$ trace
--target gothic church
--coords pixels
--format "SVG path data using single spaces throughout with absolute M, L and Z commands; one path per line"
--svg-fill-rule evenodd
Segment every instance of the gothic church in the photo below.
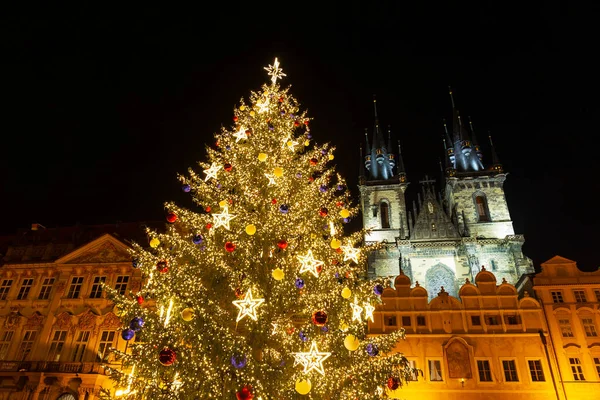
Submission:
M 490 163 L 485 161 L 471 124 L 465 127 L 450 91 L 453 115 L 451 133 L 444 123 L 445 166 L 440 191 L 436 190 L 435 181 L 427 178 L 419 182 L 419 194 L 409 210 L 405 195 L 409 183 L 402 157 L 400 141 L 395 155 L 389 130 L 386 141 L 380 128 L 375 100 L 375 124 L 371 141 L 366 131 L 366 155 L 361 146 L 361 159 L 359 185 L 363 224 L 368 231 L 364 238 L 366 243 L 383 242 L 383 248 L 371 254 L 369 260 L 369 276 L 393 276 L 403 273 L 413 282 L 427 289 L 430 297 L 435 297 L 442 287 L 452 296 L 457 296 L 457 291 L 467 278 L 472 282 L 483 265 L 497 277 L 499 283 L 504 280 L 514 284 L 522 274 L 534 272 L 533 263 L 521 253 L 525 237 L 515 233 L 504 193 L 503 185 L 507 175 L 499 160 L 490 137 L 491 153 Z

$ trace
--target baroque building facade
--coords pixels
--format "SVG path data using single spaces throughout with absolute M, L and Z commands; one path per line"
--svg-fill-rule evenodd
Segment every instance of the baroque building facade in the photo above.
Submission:
M 416 201 L 412 201 L 412 209 L 407 205 L 406 190 L 409 184 L 399 142 L 396 155 L 393 150 L 389 130 L 386 141 L 380 126 L 375 102 L 375 124 L 371 141 L 365 132 L 366 154 L 361 151 L 359 186 L 363 225 L 368 231 L 365 236 L 365 243 L 381 242 L 383 247 L 369 256 L 369 276 L 395 276 L 401 271 L 413 281 L 426 288 L 431 297 L 443 286 L 450 295 L 457 296 L 460 285 L 466 279 L 473 280 L 484 264 L 499 280 L 515 283 L 521 275 L 534 272 L 531 260 L 523 255 L 524 236 L 514 232 L 513 226 L 503 187 L 507 174 L 499 160 L 490 137 L 491 161 L 486 164 L 471 123 L 468 129 L 455 106 L 451 93 L 453 117 L 451 132 L 444 122 L 445 165 L 440 190 L 436 190 L 436 181 L 427 177 L 419 182 L 421 186 Z
M 144 237 L 140 224 L 123 224 L 119 226 L 109 225 L 24 231 L 6 240 L 0 274 L 0 400 L 97 400 L 101 388 L 112 389 L 112 383 L 106 374 L 105 366 L 115 367 L 114 360 L 110 353 L 111 348 L 125 349 L 126 344 L 120 335 L 122 324 L 115 312 L 113 303 L 106 299 L 102 284 L 108 285 L 123 293 L 137 293 L 141 285 L 140 271 L 133 268 L 126 237 Z

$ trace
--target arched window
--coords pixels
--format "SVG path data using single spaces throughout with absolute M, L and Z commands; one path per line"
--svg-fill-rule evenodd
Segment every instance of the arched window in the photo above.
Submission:
M 390 228 L 389 209 L 389 204 L 385 202 L 381 202 L 380 207 L 381 228 Z
M 490 222 L 490 218 L 489 216 L 487 203 L 486 199 L 484 195 L 477 195 L 475 198 L 476 209 L 478 214 L 478 218 L 479 222 Z
M 75 396 L 71 394 L 66 393 L 59 396 L 57 400 L 76 400 Z

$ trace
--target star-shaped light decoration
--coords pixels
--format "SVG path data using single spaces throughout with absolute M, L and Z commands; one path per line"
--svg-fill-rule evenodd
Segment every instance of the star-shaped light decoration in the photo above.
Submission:
M 344 256 L 343 261 L 345 262 L 349 260 L 351 260 L 357 264 L 358 264 L 358 258 L 360 254 L 360 249 L 356 248 L 354 248 L 351 246 L 341 246 L 342 252 L 343 250 Z
M 297 257 L 301 263 L 301 267 L 299 273 L 301 274 L 305 272 L 309 272 L 313 274 L 317 279 L 319 275 L 318 267 L 324 264 L 321 260 L 317 260 L 313 257 L 312 250 L 308 250 L 307 256 L 297 256 Z
M 210 167 L 210 168 L 207 169 L 202 171 L 206 174 L 205 181 L 205 182 L 209 180 L 210 178 L 217 179 L 217 173 L 223 166 L 212 163 Z
M 324 376 L 325 374 L 323 366 L 323 361 L 330 357 L 332 353 L 328 352 L 319 352 L 317 346 L 316 341 L 313 341 L 309 352 L 304 352 L 294 353 L 295 359 L 295 365 L 300 364 L 304 365 L 304 373 L 306 374 L 314 370 L 318 372 Z
M 245 295 L 243 300 L 236 300 L 232 302 L 239 310 L 236 322 L 238 322 L 246 316 L 247 316 L 255 321 L 257 320 L 257 308 L 266 300 L 262 299 L 253 299 L 251 289 L 249 289 Z
M 365 302 L 364 304 L 363 302 L 365 314 L 365 320 L 371 320 L 371 322 L 374 322 L 374 318 L 373 313 L 375 309 L 375 307 L 370 304 Z
M 271 335 L 275 335 L 277 332 L 278 324 L 276 323 L 271 323 L 273 330 L 272 328 Z
M 236 138 L 236 143 L 237 143 L 241 140 L 245 140 L 249 137 L 248 136 L 244 127 L 240 127 L 239 131 L 238 131 L 232 135 Z
M 263 113 L 267 111 L 268 111 L 270 101 L 271 100 L 267 97 L 262 100 L 264 101 L 257 101 L 256 105 L 258 108 L 258 113 Z
M 269 181 L 268 186 L 275 185 L 276 185 L 275 176 L 274 174 L 268 174 L 266 173 L 264 174 Z
M 223 206 L 223 212 L 219 214 L 214 214 L 212 215 L 214 219 L 214 224 L 213 226 L 215 229 L 221 226 L 225 227 L 228 230 L 230 230 L 230 221 L 236 217 L 235 215 L 229 214 L 228 208 L 227 204 L 224 208 Z
M 362 317 L 363 307 L 359 306 L 356 297 L 355 298 L 354 303 L 351 303 L 350 305 L 352 309 L 353 313 L 352 320 L 356 320 L 360 322 L 362 321 Z
M 270 65 L 268 67 L 264 67 L 265 70 L 269 72 L 267 74 L 271 76 L 271 80 L 274 86 L 276 83 L 277 79 L 281 79 L 283 77 L 287 75 L 283 73 L 281 68 L 279 68 L 279 62 L 277 58 L 275 58 L 273 65 L 268 64 Z

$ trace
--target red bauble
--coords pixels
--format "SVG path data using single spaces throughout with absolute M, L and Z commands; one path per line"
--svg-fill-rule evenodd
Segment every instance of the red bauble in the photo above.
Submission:
M 297 127 L 301 124 L 297 121 L 294 121 L 294 126 Z
M 169 212 L 166 217 L 167 221 L 170 223 L 174 223 L 177 219 L 177 215 L 173 212 Z
M 173 350 L 166 348 L 159 353 L 159 360 L 161 364 L 165 366 L 169 366 L 173 364 L 175 362 L 176 358 L 176 354 Z
M 397 378 L 395 377 L 389 377 L 387 383 L 387 387 L 391 390 L 396 390 L 399 386 L 399 382 Z
M 137 303 L 141 305 L 144 301 L 144 298 L 141 296 L 137 296 Z
M 304 123 L 306 125 L 310 124 L 309 123 L 309 120 L 305 120 Z
M 293 334 L 295 330 L 295 328 L 293 327 L 289 327 L 286 329 L 286 333 L 289 335 Z
M 208 205 L 205 209 L 205 210 L 207 213 L 211 211 L 211 207 L 209 206 Z
M 211 229 L 212 228 L 212 224 L 211 223 L 207 223 L 206 226 L 207 229 Z
M 322 311 L 317 311 L 313 312 L 311 319 L 314 325 L 321 327 L 323 326 L 327 323 L 328 317 L 328 316 L 326 312 L 321 310 Z
M 338 201 L 337 203 L 336 201 L 336 206 L 340 207 L 344 204 L 342 202 Z
M 283 250 L 287 248 L 288 244 L 286 240 L 280 240 L 277 244 L 278 247 Z
M 224 163 L 224 170 L 228 172 L 230 172 L 232 169 L 232 165 L 230 163 L 226 163 L 225 165 Z
M 235 294 L 237 298 L 243 298 L 244 296 L 244 294 L 240 288 L 239 287 L 235 289 Z
M 321 207 L 319 211 L 319 215 L 322 217 L 326 217 L 328 214 L 328 209 L 324 207 Z
M 309 162 L 310 162 L 310 165 L 315 166 L 317 165 L 318 161 L 318 159 L 316 158 L 311 158 Z
M 320 265 L 316 267 L 316 270 L 319 275 L 322 271 L 323 267 L 324 266 Z
M 236 393 L 236 396 L 237 400 L 250 400 L 254 397 L 251 391 L 251 386 L 247 385 L 240 390 Z
M 245 131 L 246 135 L 251 135 L 252 131 L 249 129 Z
M 225 244 L 225 248 L 227 252 L 232 252 L 236 249 L 236 245 L 234 243 L 230 242 L 226 242 Z
M 272 204 L 276 204 L 277 202 L 277 201 L 274 197 L 271 202 Z
M 233 119 L 234 122 L 238 121 L 238 117 L 236 116 L 234 116 Z
M 279 102 L 283 102 L 284 101 L 283 97 L 280 97 L 279 100 Z
M 310 176 L 312 177 L 309 177 L 309 182 L 313 182 L 314 181 L 314 177 Z
M 163 261 L 159 261 L 156 266 L 158 271 L 161 273 L 165 273 L 168 272 L 168 264 L 166 260 L 161 260 Z
M 336 252 L 340 254 L 344 251 L 340 248 L 342 247 L 340 247 L 336 249 Z

